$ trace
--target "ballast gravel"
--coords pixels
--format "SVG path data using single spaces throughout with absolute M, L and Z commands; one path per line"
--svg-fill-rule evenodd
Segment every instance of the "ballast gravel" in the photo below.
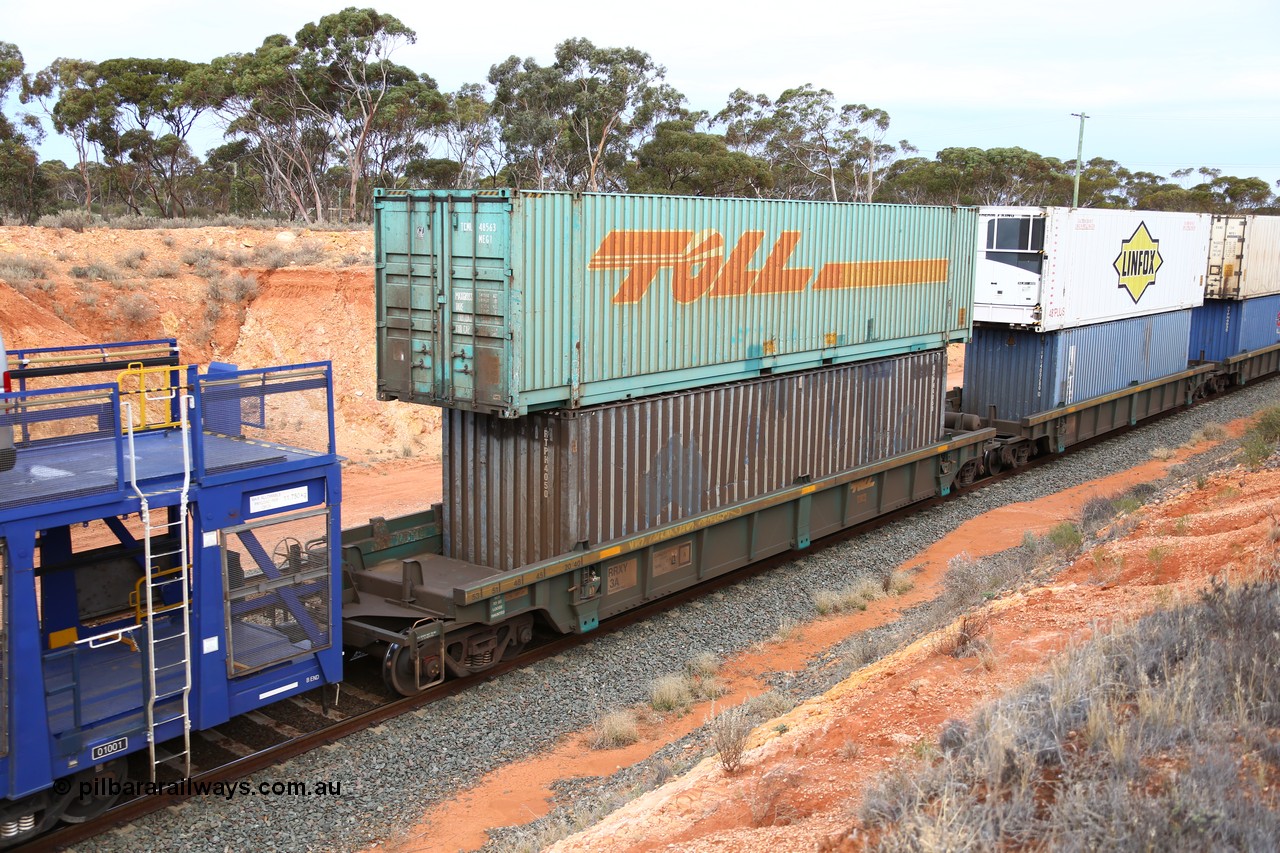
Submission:
M 652 679 L 679 670 L 700 651 L 726 657 L 774 634 L 781 623 L 814 619 L 813 590 L 839 588 L 903 563 L 966 520 L 1003 505 L 1037 498 L 1128 468 L 1149 458 L 1152 449 L 1179 446 L 1207 424 L 1227 422 L 1276 403 L 1280 380 L 1270 380 L 1098 444 L 849 541 L 805 556 L 681 607 L 516 672 L 246 779 L 248 792 L 201 796 L 89 841 L 81 849 L 135 853 L 140 850 L 243 851 L 354 850 L 396 837 L 412 828 L 429 807 L 475 784 L 488 771 L 547 748 L 565 734 L 588 726 L 600 713 L 646 701 Z M 797 698 L 819 691 L 830 677 L 823 667 L 812 667 L 778 685 Z M 339 784 L 339 795 L 258 794 L 260 783 Z M 659 752 L 667 772 L 678 768 L 684 745 L 676 744 Z M 630 783 L 654 772 L 652 759 L 647 770 L 623 771 L 622 782 Z

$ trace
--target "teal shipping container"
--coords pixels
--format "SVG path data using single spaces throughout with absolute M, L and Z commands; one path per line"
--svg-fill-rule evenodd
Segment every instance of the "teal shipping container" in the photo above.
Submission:
M 553 408 L 577 408 L 787 372 L 945 347 L 969 337 L 978 211 L 972 208 L 497 190 L 380 190 L 375 191 L 378 396 L 511 417 Z

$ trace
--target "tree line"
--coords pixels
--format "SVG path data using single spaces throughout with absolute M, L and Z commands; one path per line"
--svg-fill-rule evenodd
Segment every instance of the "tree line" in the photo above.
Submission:
M 45 213 L 76 208 L 103 215 L 272 217 L 316 223 L 370 219 L 373 187 L 489 187 L 940 204 L 1070 205 L 1075 164 L 1019 148 L 947 148 L 926 159 L 908 141 L 891 139 L 889 113 L 865 104 L 840 104 L 830 90 L 806 84 L 772 95 L 736 90 L 720 112 L 692 111 L 651 55 L 635 48 L 600 47 L 581 37 L 560 43 L 550 64 L 514 56 L 491 66 L 486 80 L 443 92 L 433 78 L 393 61 L 397 50 L 417 40 L 414 31 L 392 15 L 352 7 L 305 25 L 292 37 L 272 34 L 254 52 L 227 54 L 204 64 L 176 59 L 56 60 L 44 69 L 28 70 L 18 45 L 0 41 L 0 103 L 19 102 L 13 115 L 0 114 L 0 216 L 32 223 Z M 1214 212 L 1275 211 L 1278 201 L 1266 181 L 1202 168 L 1157 175 L 1096 157 L 1081 166 L 1080 205 Z M 46 124 L 75 147 L 76 164 L 39 160 Z M 214 122 L 227 141 L 198 157 L 187 140 L 201 120 Z

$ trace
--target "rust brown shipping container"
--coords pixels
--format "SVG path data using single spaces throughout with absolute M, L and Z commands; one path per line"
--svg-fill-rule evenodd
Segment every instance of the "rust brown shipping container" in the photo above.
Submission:
M 515 420 L 461 410 L 444 410 L 443 451 L 445 554 L 505 571 L 756 497 L 809 478 L 816 479 L 926 446 L 941 439 L 946 368 L 944 349 L 766 378 L 584 409 L 538 413 Z

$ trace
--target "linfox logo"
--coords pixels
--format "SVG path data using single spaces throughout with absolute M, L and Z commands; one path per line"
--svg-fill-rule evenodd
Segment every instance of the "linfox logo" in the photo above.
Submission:
M 1118 287 L 1126 290 L 1136 305 L 1147 289 L 1155 283 L 1156 275 L 1163 261 L 1159 253 L 1159 241 L 1152 238 L 1144 222 L 1141 222 L 1131 237 L 1122 243 L 1120 253 L 1112 264 L 1120 277 Z
M 788 265 L 802 238 L 802 231 L 781 231 L 759 267 L 752 266 L 766 239 L 765 230 L 744 230 L 731 250 L 721 232 L 709 230 L 613 230 L 605 236 L 588 264 L 589 271 L 621 270 L 625 273 L 612 299 L 613 303 L 635 303 L 643 299 L 662 271 L 671 270 L 671 292 L 676 303 L 687 304 L 704 297 L 718 298 L 776 294 L 795 294 L 810 288 L 816 291 L 936 282 L 946 280 L 948 263 L 946 258 L 896 261 L 828 262 L 818 268 Z

